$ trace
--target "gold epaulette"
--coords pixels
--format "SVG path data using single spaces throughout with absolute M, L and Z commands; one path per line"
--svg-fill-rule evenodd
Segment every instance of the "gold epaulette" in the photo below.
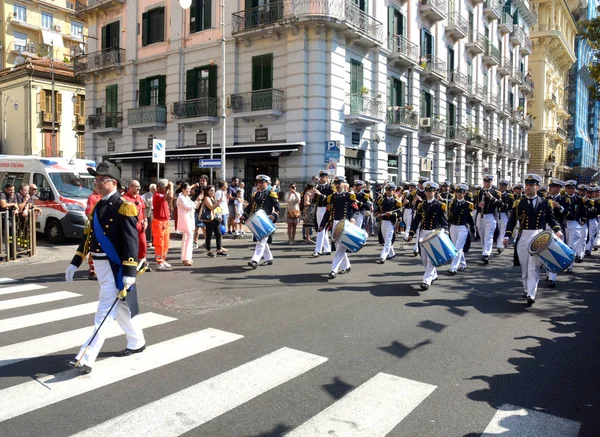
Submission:
M 327 203 L 330 204 L 333 196 L 333 194 L 331 194 L 327 196 Z
M 509 198 L 510 200 L 514 200 L 514 196 L 511 194 L 509 194 Z
M 369 194 L 365 194 L 364 197 L 365 201 L 368 201 L 370 199 L 370 195 Z
M 127 260 L 123 260 L 122 265 L 126 266 L 130 266 L 137 267 L 137 263 L 134 258 L 131 257 Z
M 475 205 L 471 202 L 467 201 L 467 203 L 469 207 L 469 208 L 471 211 L 475 209 Z
M 350 198 L 352 201 L 356 201 L 356 194 L 352 193 L 350 194 Z
M 422 202 L 420 203 L 419 203 L 417 207 L 417 211 L 422 211 L 423 209 L 423 202 Z
M 381 198 L 377 200 L 377 203 L 380 207 L 382 204 L 384 199 L 382 196 Z
M 272 191 L 270 191 L 270 197 L 272 197 L 276 199 L 278 199 L 278 194 Z
M 446 203 L 442 202 L 441 204 L 441 208 L 444 212 L 445 211 L 447 210 L 447 206 Z
M 136 217 L 138 216 L 138 212 L 137 207 L 133 203 L 123 200 L 122 204 L 121 205 L 118 210 L 119 214 L 130 217 Z
M 517 209 L 519 204 L 521 200 L 522 199 L 518 199 L 514 202 L 513 207 L 516 211 Z
M 402 207 L 402 202 L 399 200 L 396 201 L 396 206 L 398 207 Z

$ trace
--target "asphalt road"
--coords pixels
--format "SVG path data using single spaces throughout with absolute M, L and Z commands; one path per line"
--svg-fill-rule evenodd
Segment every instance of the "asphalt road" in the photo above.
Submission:
M 419 291 L 423 266 L 410 250 L 398 250 L 399 256 L 383 265 L 375 264 L 380 249 L 373 237 L 361 252 L 351 255 L 352 272 L 328 281 L 331 256 L 311 260 L 312 246 L 273 244 L 275 264 L 252 270 L 246 265 L 253 247 L 249 241 L 226 241 L 230 257 L 211 259 L 202 250 L 196 251 L 194 267 L 186 268 L 174 260 L 172 272 L 149 272 L 138 278 L 142 314 L 155 313 L 156 325 L 144 329 L 149 348 L 132 359 L 111 358 L 109 354 L 124 348 L 124 337 L 108 338 L 92 375 L 75 378 L 63 361 L 73 356 L 82 340 L 66 342 L 63 333 L 84 328 L 83 340 L 90 334 L 93 309 L 45 323 L 46 312 L 91 303 L 97 299 L 97 284 L 86 279 L 82 268 L 73 283 L 64 283 L 64 268 L 74 246 L 64 245 L 53 263 L 0 265 L 0 278 L 16 279 L 0 286 L 0 436 L 67 436 L 88 430 L 88 435 L 158 435 L 276 437 L 286 435 L 444 437 L 489 435 L 563 437 L 600 437 L 600 297 L 599 252 L 576 267 L 574 275 L 559 275 L 557 289 L 548 289 L 542 280 L 536 304 L 528 310 L 521 295 L 520 268 L 512 268 L 512 249 L 493 256 L 489 266 L 477 265 L 477 243 L 468 257 L 468 271 L 450 278 L 441 267 L 439 280 L 426 292 Z M 35 297 L 63 291 L 79 294 L 44 303 L 34 303 Z M 10 287 L 35 284 L 46 287 L 9 292 Z

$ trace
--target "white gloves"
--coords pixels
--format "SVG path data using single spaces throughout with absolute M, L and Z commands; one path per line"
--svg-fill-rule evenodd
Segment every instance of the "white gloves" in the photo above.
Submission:
M 78 269 L 78 267 L 70 263 L 66 270 L 65 275 L 65 280 L 68 282 L 72 282 L 73 280 L 74 274 Z
M 136 278 L 135 277 L 125 276 L 123 278 L 123 283 L 125 288 L 128 289 L 133 285 L 135 284 L 136 280 Z

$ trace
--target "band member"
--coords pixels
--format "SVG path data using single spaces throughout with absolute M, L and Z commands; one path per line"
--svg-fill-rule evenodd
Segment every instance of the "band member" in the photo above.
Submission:
M 353 217 L 358 208 L 356 201 L 356 194 L 348 192 L 344 190 L 344 176 L 335 176 L 334 183 L 335 192 L 327 197 L 327 210 L 319 226 L 319 231 L 327 227 L 331 227 L 333 231 L 340 220 L 348 219 L 351 223 L 356 223 Z M 340 274 L 350 273 L 351 267 L 347 254 L 346 249 L 342 244 L 337 244 L 332 263 L 332 269 L 328 276 L 332 279 L 336 277 L 339 269 Z
M 492 187 L 493 175 L 485 175 L 483 179 L 483 188 L 477 191 L 475 197 L 475 203 L 477 207 L 478 217 L 476 224 L 478 228 L 478 232 L 482 242 L 482 260 L 484 264 L 488 264 L 493 245 L 494 235 L 497 223 L 495 215 L 498 208 L 501 206 L 500 193 Z
M 380 258 L 377 262 L 379 264 L 383 264 L 386 259 L 391 259 L 395 257 L 395 252 L 393 248 L 393 241 L 395 225 L 397 219 L 400 215 L 400 210 L 402 206 L 402 202 L 394 195 L 394 191 L 397 187 L 391 182 L 385 185 L 385 195 L 377 201 L 377 215 L 381 221 L 381 230 L 384 240 L 384 246 L 381 253 Z
M 278 195 L 269 188 L 271 181 L 270 177 L 265 175 L 256 175 L 257 185 L 257 190 L 252 196 L 251 200 L 242 216 L 242 221 L 244 221 L 251 215 L 259 210 L 263 210 L 271 221 L 276 222 L 278 218 L 280 210 Z M 255 252 L 248 264 L 252 269 L 256 269 L 261 258 L 264 256 L 264 262 L 260 265 L 265 266 L 273 264 L 273 257 L 269 246 L 272 242 L 272 234 L 267 237 L 256 241 Z
M 513 233 L 517 220 L 521 221 L 520 231 L 515 241 L 515 265 L 521 265 L 522 271 L 522 282 L 527 300 L 527 306 L 530 307 L 534 304 L 539 280 L 539 274 L 541 262 L 540 258 L 529 253 L 529 247 L 532 240 L 549 225 L 555 233 L 557 237 L 562 239 L 563 235 L 559 224 L 553 214 L 553 209 L 550 205 L 548 200 L 537 196 L 541 180 L 541 176 L 534 174 L 528 174 L 525 178 L 525 196 L 513 206 L 516 214 L 512 214 L 508 223 L 503 242 L 506 248 Z
M 579 263 L 583 260 L 578 256 L 583 245 L 582 238 L 582 228 L 585 224 L 587 215 L 585 206 L 583 200 L 580 196 L 574 192 L 577 184 L 575 180 L 569 180 L 565 182 L 565 195 L 561 198 L 560 203 L 564 210 L 563 214 L 565 222 L 566 238 L 566 243 L 576 254 L 574 262 Z M 566 273 L 572 273 L 573 269 L 573 263 L 566 271 Z
M 596 251 L 600 246 L 600 187 L 595 185 L 594 190 L 594 200 L 596 208 L 595 209 L 595 215 L 598 221 L 599 226 L 597 234 L 593 244 L 593 250 Z
M 449 181 L 445 181 L 440 184 L 439 200 L 441 199 L 442 202 L 446 204 L 447 210 L 449 206 L 454 197 L 450 191 L 450 185 L 451 185 Z
M 523 195 L 522 192 L 523 188 L 523 184 L 519 183 L 518 183 L 514 185 L 512 191 L 514 201 L 521 199 Z
M 439 186 L 434 182 L 428 181 L 424 183 L 426 200 L 418 205 L 411 227 L 408 241 L 411 241 L 419 228 L 420 230 L 418 238 L 423 239 L 433 231 L 440 228 L 448 229 L 448 224 L 446 218 L 446 205 L 435 198 L 435 192 Z M 437 279 L 437 272 L 432 262 L 426 254 L 421 253 L 421 257 L 425 270 L 421 287 L 422 290 L 428 290 L 432 282 Z
M 591 256 L 591 254 L 598 231 L 598 223 L 596 209 L 596 202 L 594 199 L 594 192 L 595 188 L 589 185 L 586 189 L 586 194 L 584 201 L 586 207 L 587 223 L 586 221 L 587 235 L 587 239 L 585 242 L 584 253 L 579 255 L 582 257 L 584 256 Z
M 318 227 L 326 213 L 327 207 L 327 197 L 333 193 L 333 190 L 331 186 L 328 182 L 328 176 L 329 174 L 327 170 L 321 170 L 319 173 L 319 180 L 317 185 L 313 189 L 313 202 L 316 203 L 316 220 L 315 222 Z M 316 258 L 322 254 L 329 255 L 331 252 L 331 246 L 329 240 L 328 229 L 324 229 L 318 232 L 316 242 L 315 251 L 311 256 Z
M 474 204 L 465 200 L 465 194 L 468 189 L 467 184 L 457 184 L 455 187 L 455 194 L 456 198 L 451 203 L 448 211 L 448 215 L 450 228 L 450 237 L 456 248 L 457 254 L 452 261 L 448 274 L 455 275 L 457 271 L 465 271 L 466 267 L 465 253 L 470 245 L 470 231 L 475 227 L 472 214 L 475 208 Z
M 354 217 L 356 221 L 356 225 L 360 228 L 362 228 L 365 216 L 365 211 L 370 210 L 372 204 L 372 200 L 369 194 L 364 193 L 364 187 L 365 183 L 361 180 L 356 180 L 353 187 L 354 193 L 356 197 L 358 207 L 358 211 Z
M 413 216 L 413 202 L 416 197 L 417 193 L 417 186 L 415 182 L 408 182 L 407 184 L 408 186 L 407 193 L 405 193 L 403 200 L 404 209 L 403 216 L 403 221 L 405 224 L 405 232 L 404 239 L 407 240 L 412 222 Z
M 557 221 L 561 227 L 563 234 L 565 233 L 563 225 L 564 219 L 564 209 L 561 205 L 561 190 L 564 186 L 564 182 L 550 177 L 547 198 Z M 548 271 L 547 274 L 548 278 L 549 288 L 555 288 L 556 286 L 557 273 L 555 273 Z M 547 229 L 549 229 L 549 225 L 547 225 Z
M 499 234 L 497 240 L 497 252 L 500 253 L 504 250 L 503 239 L 507 224 L 511 213 L 513 208 L 514 200 L 514 196 L 507 191 L 508 185 L 508 181 L 503 179 L 499 181 L 499 188 L 501 204 L 499 209 L 499 213 L 498 226 Z
M 414 212 L 417 210 L 419 204 L 423 202 L 426 198 L 426 194 L 425 192 L 424 185 L 428 180 L 428 178 L 423 176 L 418 179 L 418 184 L 415 197 L 411 203 Z M 416 236 L 417 240 L 414 246 L 413 251 L 414 256 L 418 256 L 419 252 L 419 246 L 418 242 L 420 238 L 419 231 L 418 231 Z M 413 218 L 414 221 L 414 215 Z
M 89 251 L 93 256 L 97 278 L 100 285 L 98 308 L 95 317 L 94 334 L 82 347 L 74 360 L 70 360 L 66 363 L 82 374 L 91 373 L 93 365 L 102 346 L 110 323 L 116 319 L 119 325 L 125 333 L 127 340 L 127 347 L 117 356 L 127 356 L 144 351 L 146 342 L 142 330 L 135 319 L 139 310 L 135 285 L 138 249 L 138 233 L 137 229 L 138 213 L 136 206 L 124 200 L 117 190 L 121 177 L 119 169 L 106 160 L 95 169 L 88 167 L 88 172 L 96 178 L 95 183 L 97 191 L 102 197 L 92 211 L 89 225 L 75 255 L 66 270 L 65 278 L 67 282 L 72 282 L 74 274 Z M 103 329 L 98 329 L 104 319 Z M 117 299 L 122 300 L 116 304 Z

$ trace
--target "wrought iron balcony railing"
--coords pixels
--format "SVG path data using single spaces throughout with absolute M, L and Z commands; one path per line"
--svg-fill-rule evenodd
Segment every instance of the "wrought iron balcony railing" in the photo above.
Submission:
M 74 59 L 74 70 L 75 74 L 79 74 L 92 71 L 118 66 L 125 61 L 125 49 L 117 48 L 110 48 L 101 51 L 79 56 Z
M 469 31 L 468 39 L 468 43 L 480 47 L 482 51 L 483 50 L 485 42 L 485 36 L 481 33 L 475 30 L 470 30 L 472 31 Z
M 447 75 L 446 63 L 441 59 L 433 55 L 427 55 L 421 58 L 421 66 L 424 70 L 429 71 L 438 75 L 445 79 Z
M 447 81 L 452 85 L 460 88 L 467 91 L 469 85 L 468 78 L 466 75 L 457 70 L 448 70 Z
M 431 119 L 429 127 L 424 126 L 420 127 L 421 133 L 435 135 L 441 137 L 446 137 L 446 127 L 447 127 L 446 123 L 440 120 L 436 119 Z
M 232 94 L 231 97 L 231 108 L 233 113 L 241 113 L 265 110 L 276 110 L 283 111 L 284 93 L 282 90 L 274 89 L 268 89 L 264 90 L 258 90 L 244 93 Z
M 129 127 L 130 126 L 153 123 L 166 124 L 166 106 L 162 105 L 152 105 L 129 109 L 127 115 Z
M 450 12 L 447 17 L 447 27 L 455 27 L 459 29 L 466 35 L 468 32 L 468 20 L 462 16 L 459 12 Z
M 419 119 L 419 114 L 415 111 L 409 109 L 405 107 L 389 107 L 387 111 L 386 124 L 389 125 L 400 125 L 416 129 L 418 127 Z
M 218 117 L 218 112 L 220 105 L 220 99 L 208 97 L 201 98 L 193 99 L 177 102 L 173 103 L 172 113 L 175 119 L 183 119 L 201 117 Z
M 348 95 L 346 110 L 346 114 L 363 115 L 383 119 L 385 112 L 384 102 L 379 99 L 372 98 L 358 93 L 353 93 Z
M 410 58 L 417 62 L 419 50 L 418 49 L 418 45 L 410 41 L 406 38 L 400 35 L 388 38 L 388 49 L 393 53 L 391 54 L 397 53 L 405 57 Z
M 123 115 L 122 112 L 105 112 L 107 113 L 102 113 L 90 115 L 87 120 L 87 125 L 89 125 L 91 130 L 105 129 L 109 128 L 118 129 L 122 128 Z
M 455 141 L 457 142 L 466 143 L 467 139 L 467 132 L 463 127 L 457 126 L 451 125 L 453 126 L 447 126 L 446 133 L 446 139 Z
M 62 150 L 42 149 L 40 151 L 40 157 L 58 157 L 62 158 L 63 156 L 63 152 Z
M 119 3 L 125 3 L 125 0 L 76 0 L 75 11 L 78 13 L 98 7 L 105 6 L 103 5 L 110 6 L 116 1 Z

